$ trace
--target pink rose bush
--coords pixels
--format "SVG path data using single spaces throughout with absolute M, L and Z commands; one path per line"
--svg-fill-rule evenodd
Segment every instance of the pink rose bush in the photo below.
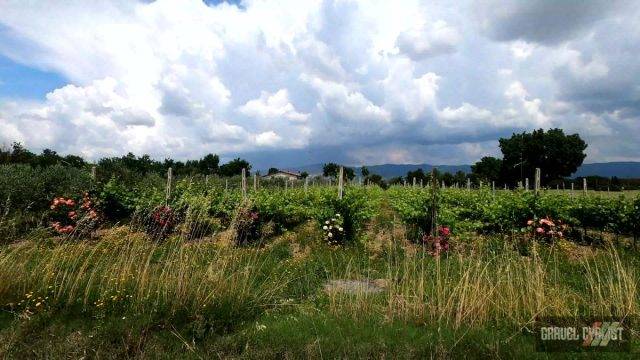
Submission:
M 440 226 L 437 230 L 435 236 L 429 234 L 425 234 L 422 238 L 422 242 L 425 247 L 426 251 L 433 256 L 439 256 L 443 253 L 448 252 L 449 248 L 449 240 L 451 233 L 450 228 L 445 226 Z
M 95 202 L 86 191 L 79 202 L 71 198 L 57 197 L 52 200 L 50 207 L 50 227 L 56 233 L 62 235 L 74 233 L 77 234 L 87 234 L 96 228 L 102 218 L 95 206 Z
M 547 240 L 556 239 L 560 239 L 564 237 L 564 233 L 568 227 L 559 220 L 555 221 L 547 217 L 548 218 L 536 219 L 532 219 L 527 221 L 527 227 L 534 238 L 542 239 Z

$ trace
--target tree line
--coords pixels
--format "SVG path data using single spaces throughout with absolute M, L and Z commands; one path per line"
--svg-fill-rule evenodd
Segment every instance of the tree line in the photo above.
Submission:
M 94 164 L 88 162 L 80 156 L 74 155 L 67 155 L 63 156 L 50 149 L 45 149 L 39 154 L 32 152 L 16 141 L 8 148 L 0 148 L 0 164 L 26 164 L 35 167 L 47 167 L 55 165 L 60 165 L 78 168 L 88 168 L 95 165 L 97 173 L 130 176 L 153 174 L 164 176 L 170 167 L 175 175 L 208 175 L 233 176 L 241 174 L 243 167 L 250 174 L 251 165 L 247 160 L 236 158 L 221 165 L 218 154 L 208 154 L 197 160 L 178 161 L 168 158 L 161 161 L 152 159 L 148 154 L 137 156 L 131 153 L 118 157 L 103 157 Z

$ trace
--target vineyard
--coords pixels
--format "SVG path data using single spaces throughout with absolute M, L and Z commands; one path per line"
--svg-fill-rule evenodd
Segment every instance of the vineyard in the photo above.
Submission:
M 127 181 L 112 178 L 95 180 L 88 171 L 55 166 L 42 170 L 24 166 L 0 166 L 0 245 L 0 354 L 19 357 L 84 356 L 103 358 L 176 356 L 273 358 L 290 357 L 365 357 L 402 351 L 409 357 L 439 356 L 526 357 L 533 352 L 532 324 L 538 316 L 636 316 L 640 308 L 638 238 L 640 234 L 640 198 L 636 194 L 553 190 L 495 189 L 486 186 L 464 189 L 439 184 L 381 187 L 347 183 L 340 192 L 335 182 L 286 182 L 196 176 L 171 179 L 148 175 Z

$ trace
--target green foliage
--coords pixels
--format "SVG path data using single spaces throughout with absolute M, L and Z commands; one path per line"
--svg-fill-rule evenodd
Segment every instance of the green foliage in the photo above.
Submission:
M 27 166 L 29 165 L 15 164 L 17 165 L 0 165 L 0 211 L 5 212 L 22 211 L 41 212 L 47 209 L 51 200 L 57 196 L 76 196 L 91 187 L 91 180 L 87 171 L 71 167 L 57 165 L 44 168 Z
M 502 160 L 492 157 L 482 157 L 480 161 L 471 166 L 472 173 L 477 180 L 481 180 L 487 182 L 493 181 L 497 181 L 500 179 L 500 175 L 502 164 Z
M 98 194 L 98 206 L 108 221 L 119 221 L 130 217 L 134 212 L 138 203 L 139 197 L 135 190 L 131 189 L 120 182 L 113 176 L 100 190 Z
M 327 163 L 323 165 L 323 176 L 328 177 L 334 178 L 338 179 L 339 171 L 341 165 L 334 163 Z M 349 167 L 343 166 L 343 172 L 345 180 L 353 180 L 355 177 L 355 173 L 354 169 Z
M 569 176 L 576 171 L 586 157 L 585 150 L 587 145 L 578 134 L 567 135 L 560 129 L 551 129 L 545 132 L 542 128 L 531 133 L 514 134 L 509 138 L 500 138 L 499 143 L 503 155 L 502 170 L 502 180 L 513 184 L 524 178 L 533 178 L 535 168 L 542 168 L 542 184 L 547 185 L 550 181 Z
M 220 166 L 219 171 L 220 175 L 228 177 L 237 175 L 241 175 L 243 168 L 246 169 L 246 175 L 249 176 L 250 172 L 251 166 L 248 161 L 243 159 L 237 158 L 229 162 Z

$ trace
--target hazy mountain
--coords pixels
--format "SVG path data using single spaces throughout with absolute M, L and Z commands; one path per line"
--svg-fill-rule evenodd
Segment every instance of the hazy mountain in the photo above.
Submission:
M 640 178 L 640 162 L 608 162 L 606 163 L 599 163 L 583 164 L 574 175 L 574 177 L 587 176 L 593 175 L 607 177 L 611 177 L 615 176 L 619 178 Z
M 621 178 L 640 178 L 640 162 L 609 162 L 605 163 L 597 163 L 583 164 L 572 177 L 597 175 L 595 176 L 611 177 L 615 176 Z M 385 164 L 381 165 L 375 165 L 367 166 L 371 174 L 378 174 L 386 178 L 390 178 L 398 176 L 405 176 L 407 172 L 421 168 L 428 173 L 434 166 L 430 164 Z M 323 164 L 312 164 L 308 165 L 293 167 L 286 169 L 300 172 L 305 171 L 311 175 L 321 174 Z M 471 165 L 435 165 L 438 171 L 454 173 L 460 170 L 468 174 L 471 170 Z

